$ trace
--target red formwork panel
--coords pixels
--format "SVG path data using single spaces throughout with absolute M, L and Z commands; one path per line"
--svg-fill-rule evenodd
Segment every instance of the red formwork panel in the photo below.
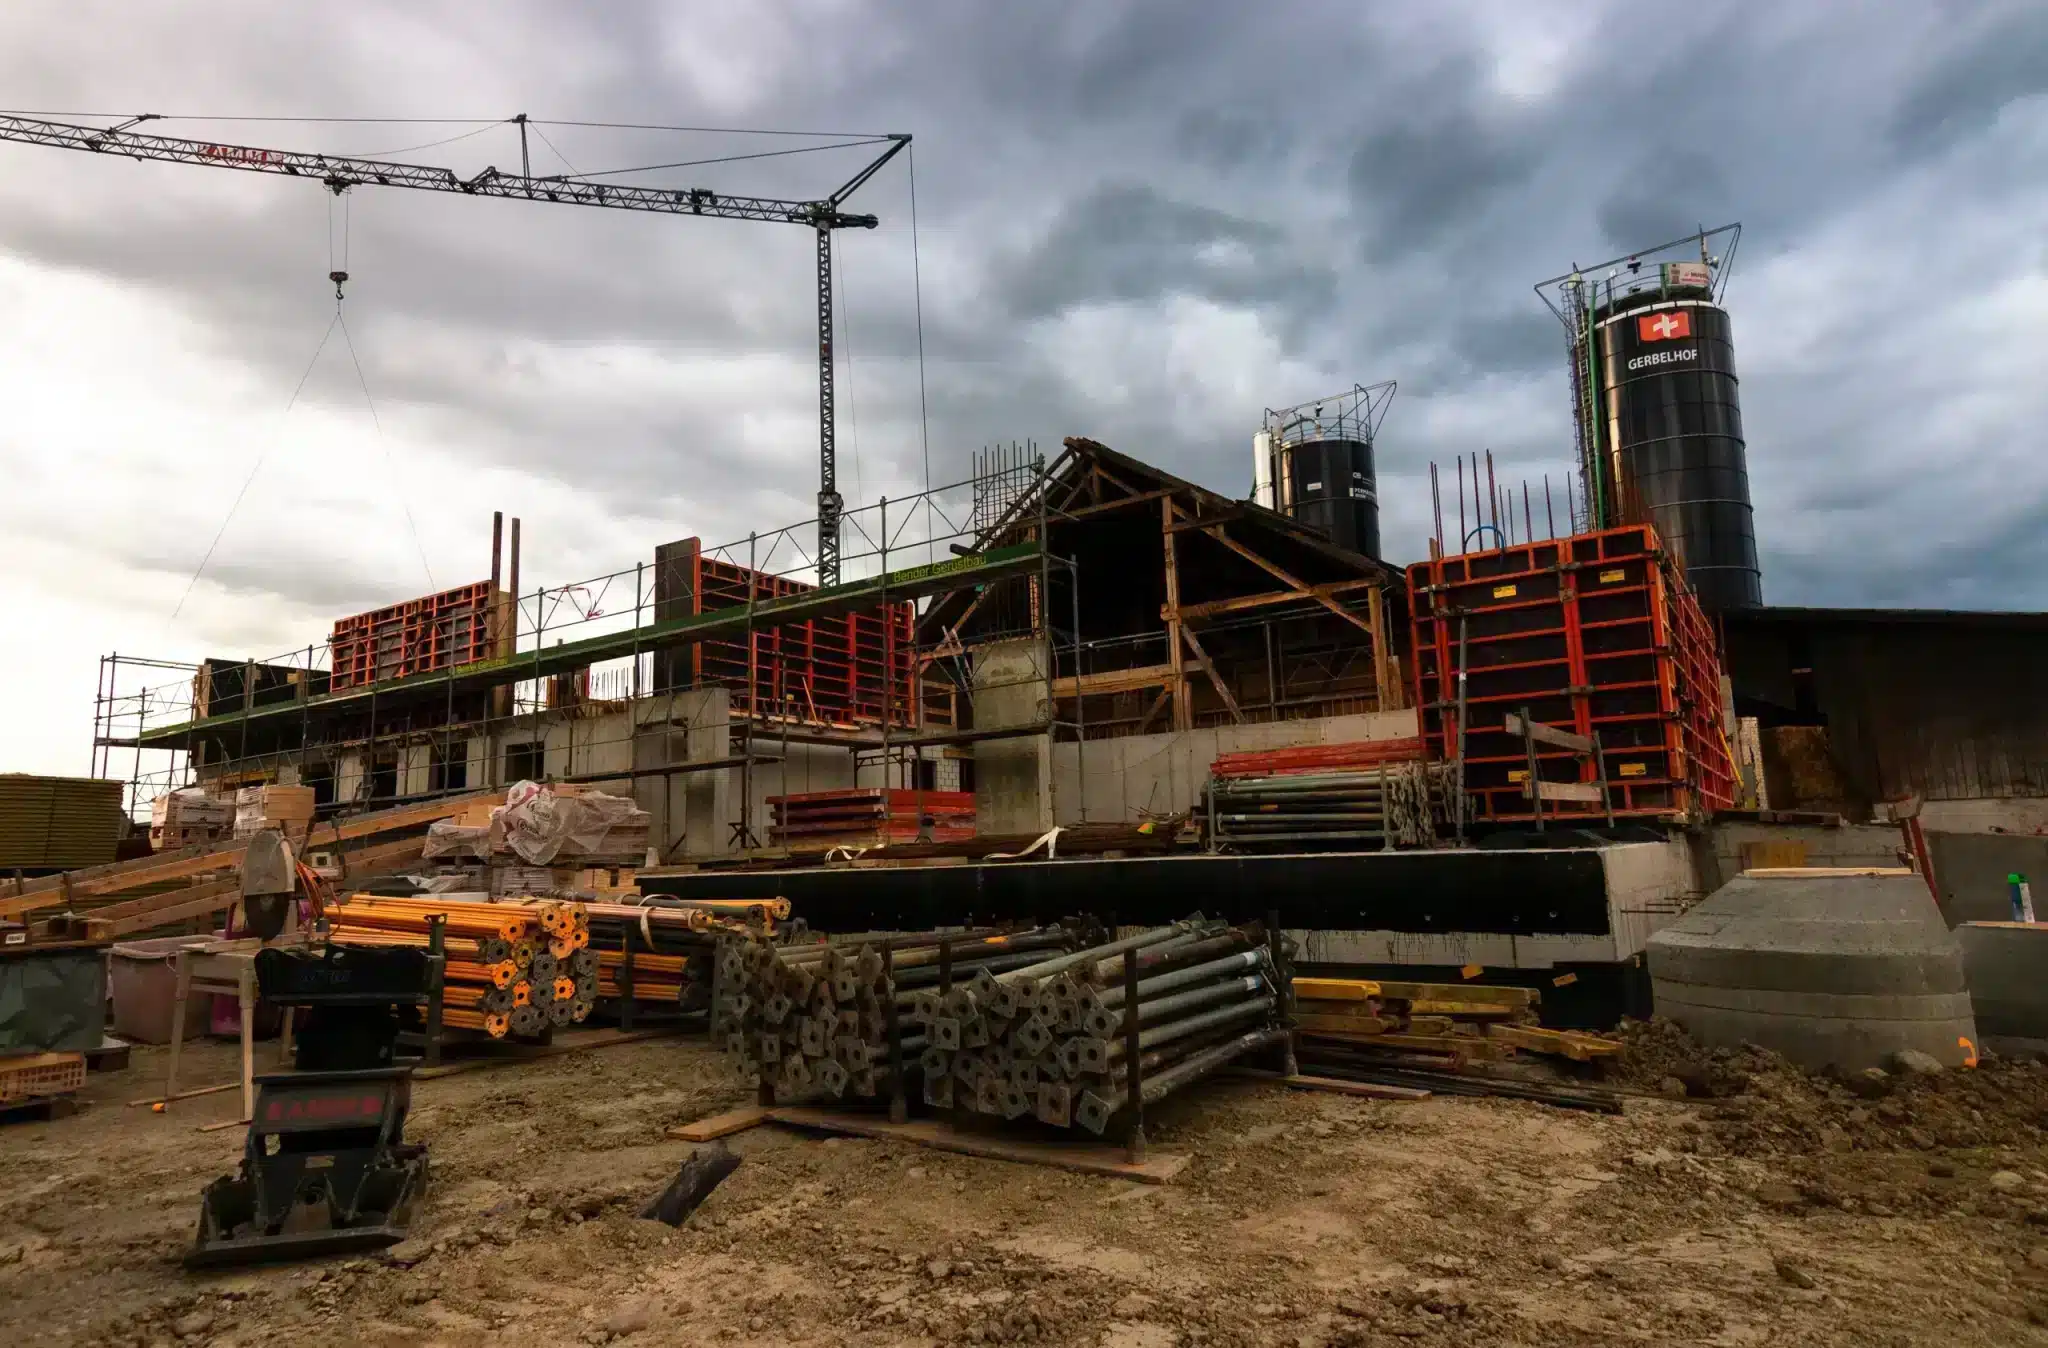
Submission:
M 329 636 L 331 687 L 337 690 L 465 665 L 492 655 L 500 590 L 486 580 L 336 621 Z
M 865 844 L 916 840 L 929 817 L 934 841 L 956 841 L 975 835 L 976 807 L 974 793 L 898 788 L 861 787 L 766 797 L 772 812 L 771 841 L 782 843 L 858 842 Z
M 1526 708 L 1534 720 L 1600 740 L 1606 758 L 1606 783 L 1616 816 L 1669 819 L 1692 817 L 1733 806 L 1736 778 L 1722 720 L 1722 667 L 1712 627 L 1651 526 L 1632 526 L 1421 562 L 1409 567 L 1415 697 L 1431 758 L 1456 760 L 1461 629 L 1465 680 L 1464 779 L 1474 819 L 1504 821 L 1532 819 L 1525 742 L 1505 731 L 1505 718 Z M 1594 766 L 1568 750 L 1538 744 L 1538 773 L 1541 780 L 1591 783 Z M 1600 805 L 1548 800 L 1545 817 L 1601 818 Z
M 829 725 L 911 725 L 917 722 L 914 606 L 908 602 L 795 623 L 759 627 L 749 638 L 709 639 L 694 646 L 690 669 L 695 684 L 730 687 L 735 709 Z M 709 612 L 806 592 L 813 586 L 707 557 L 700 552 L 692 557 L 692 611 Z

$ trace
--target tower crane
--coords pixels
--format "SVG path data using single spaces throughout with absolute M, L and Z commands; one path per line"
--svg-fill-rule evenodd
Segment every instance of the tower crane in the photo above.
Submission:
M 840 520 L 844 501 L 836 489 L 832 235 L 839 229 L 877 227 L 878 217 L 844 210 L 845 201 L 912 142 L 908 133 L 873 137 L 887 147 L 827 197 L 806 201 L 722 194 L 705 189 L 606 184 L 574 176 L 533 177 L 526 142 L 528 119 L 524 113 L 509 119 L 521 133 L 521 170 L 517 175 L 489 166 L 467 179 L 449 168 L 168 137 L 137 132 L 134 127 L 163 118 L 147 113 L 104 128 L 11 115 L 0 116 L 0 140 L 147 160 L 208 166 L 308 179 L 338 195 L 356 186 L 390 186 L 485 197 L 799 225 L 815 232 L 818 330 L 820 473 L 818 505 L 817 571 L 821 587 L 840 580 Z

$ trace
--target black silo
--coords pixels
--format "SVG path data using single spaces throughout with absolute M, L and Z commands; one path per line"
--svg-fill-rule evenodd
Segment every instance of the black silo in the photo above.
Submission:
M 1283 448 L 1286 514 L 1327 534 L 1334 544 L 1373 558 L 1380 556 L 1379 518 L 1373 448 L 1369 441 L 1345 438 L 1296 440 Z
M 1650 522 L 1681 562 L 1703 607 L 1711 612 L 1760 606 L 1761 585 L 1729 315 L 1700 292 L 1662 290 L 1617 298 L 1595 314 L 1606 477 L 1613 487 L 1617 517 Z

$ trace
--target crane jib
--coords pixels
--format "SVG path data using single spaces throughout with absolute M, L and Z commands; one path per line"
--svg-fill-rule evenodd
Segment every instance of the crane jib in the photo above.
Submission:
M 491 166 L 466 179 L 446 168 L 138 134 L 128 128 L 161 118 L 148 113 L 108 127 L 93 127 L 26 117 L 0 115 L 0 140 L 131 157 L 138 160 L 185 163 L 309 178 L 338 194 L 358 185 L 387 186 L 618 209 L 804 225 L 818 233 L 818 311 L 820 371 L 820 464 L 818 582 L 827 587 L 839 582 L 838 522 L 842 504 L 835 488 L 833 384 L 833 307 L 829 234 L 837 229 L 878 227 L 876 215 L 843 213 L 839 206 L 912 142 L 907 133 L 887 136 L 888 146 L 827 198 L 805 201 L 729 196 L 702 189 L 600 184 L 574 177 L 508 175 Z M 525 116 L 507 121 L 525 129 Z

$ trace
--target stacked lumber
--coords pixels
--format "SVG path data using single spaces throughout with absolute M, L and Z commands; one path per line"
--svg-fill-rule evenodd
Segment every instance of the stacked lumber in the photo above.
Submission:
M 210 843 L 224 836 L 233 824 L 236 808 L 232 800 L 211 796 L 196 786 L 166 792 L 151 801 L 150 843 L 153 851 L 174 850 L 202 843 Z
M 1304 1060 L 1369 1055 L 1430 1062 L 1461 1069 L 1472 1063 L 1501 1061 L 1525 1051 L 1589 1063 L 1621 1052 L 1620 1043 L 1591 1034 L 1542 1028 L 1536 1010 L 1537 990 L 1520 987 L 1297 977 L 1293 982 L 1298 1050 Z
M 589 916 L 582 905 L 548 900 L 490 901 L 429 896 L 401 898 L 355 894 L 326 911 L 332 944 L 428 948 L 436 920 L 440 921 L 445 955 L 442 1025 L 502 1038 L 509 1034 L 526 1037 L 587 1019 L 598 995 L 600 959 L 590 948 Z
M 53 870 L 111 862 L 121 831 L 122 783 L 109 780 L 0 773 L 0 870 Z
M 773 844 L 791 846 L 870 846 L 918 841 L 925 819 L 931 819 L 930 836 L 932 841 L 960 841 L 974 837 L 976 813 L 974 792 L 869 787 L 842 789 L 767 797 L 772 813 L 770 837 Z
M 111 940 L 197 922 L 208 923 L 240 900 L 238 872 L 248 840 L 221 840 L 130 860 L 77 869 L 36 880 L 17 880 L 0 891 L 0 922 L 35 913 L 36 939 Z M 464 809 L 478 797 L 453 797 L 324 821 L 315 827 L 307 849 L 324 851 L 335 861 L 334 869 L 351 883 L 416 867 L 422 856 L 421 830 Z

